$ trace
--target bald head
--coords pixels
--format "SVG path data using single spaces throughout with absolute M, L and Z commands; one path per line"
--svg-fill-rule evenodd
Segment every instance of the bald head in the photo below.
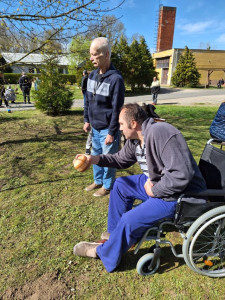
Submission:
M 105 73 L 109 68 L 110 66 L 110 46 L 108 42 L 107 38 L 103 37 L 98 37 L 92 41 L 90 48 L 90 59 L 92 63 L 95 67 L 99 68 L 101 74 Z
M 105 54 L 106 53 L 108 52 L 109 54 L 109 58 L 111 55 L 111 47 L 107 38 L 103 37 L 97 37 L 99 38 L 95 38 L 91 43 L 91 47 L 93 46 L 101 52 Z

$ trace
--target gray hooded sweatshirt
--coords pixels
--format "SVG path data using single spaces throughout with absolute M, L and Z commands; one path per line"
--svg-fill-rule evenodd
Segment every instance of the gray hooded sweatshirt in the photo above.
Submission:
M 149 118 L 142 123 L 142 135 L 143 133 L 146 149 L 146 159 L 148 168 L 149 178 L 154 185 L 152 191 L 155 197 L 164 199 L 166 201 L 173 201 L 177 199 L 180 194 L 187 193 L 195 194 L 202 191 L 206 190 L 206 184 L 194 159 L 181 132 L 173 126 L 165 122 L 155 122 L 153 118 Z M 115 154 L 100 155 L 100 160 L 98 165 L 102 167 L 111 167 L 119 169 L 125 169 L 137 162 L 136 151 L 137 144 L 132 140 L 127 140 L 124 147 L 120 151 Z

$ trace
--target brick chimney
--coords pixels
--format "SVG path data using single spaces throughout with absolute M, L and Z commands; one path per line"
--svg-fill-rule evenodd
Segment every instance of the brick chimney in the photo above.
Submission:
M 158 26 L 157 45 L 156 52 L 164 51 L 165 50 L 172 49 L 174 32 L 175 22 L 176 11 L 176 7 L 170 7 L 162 6 L 160 7 L 159 16 Z

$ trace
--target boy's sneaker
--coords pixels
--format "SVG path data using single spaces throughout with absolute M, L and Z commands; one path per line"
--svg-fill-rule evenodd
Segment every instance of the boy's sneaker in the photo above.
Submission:
M 91 155 L 91 150 L 86 148 L 85 153 L 87 155 Z

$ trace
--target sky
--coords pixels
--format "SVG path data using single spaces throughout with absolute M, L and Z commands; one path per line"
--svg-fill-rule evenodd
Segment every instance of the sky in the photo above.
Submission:
M 133 35 L 138 34 L 143 35 L 152 54 L 156 48 L 157 27 L 159 4 L 166 6 L 176 7 L 176 15 L 174 35 L 173 48 L 183 48 L 187 45 L 189 49 L 205 49 L 210 46 L 212 50 L 225 50 L 225 1 L 219 0 L 215 1 L 207 0 L 126 0 L 122 6 L 122 7 L 112 12 L 115 15 L 120 18 L 120 21 L 125 25 L 125 34 L 131 40 Z M 116 5 L 121 0 L 111 0 L 111 6 Z

